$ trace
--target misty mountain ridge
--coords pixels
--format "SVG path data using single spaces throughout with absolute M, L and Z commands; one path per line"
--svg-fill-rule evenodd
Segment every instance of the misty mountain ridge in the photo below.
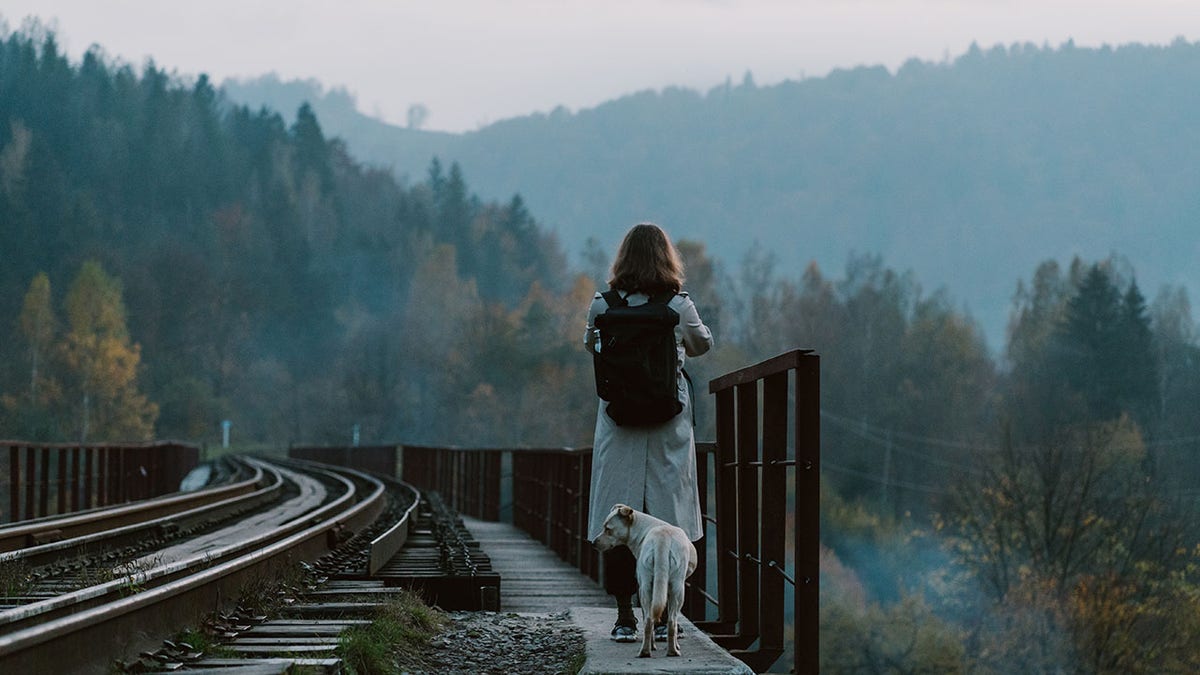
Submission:
M 353 97 L 307 84 L 313 107 L 331 133 L 342 137 L 357 157 L 419 179 L 433 156 L 458 163 L 483 198 L 502 198 L 517 193 L 575 256 L 591 236 L 610 252 L 629 225 L 644 219 L 663 223 L 676 238 L 699 239 L 733 276 L 755 242 L 776 257 L 778 274 L 796 278 L 810 259 L 833 273 L 841 269 L 850 252 L 881 254 L 888 266 L 912 270 L 927 289 L 945 286 L 980 321 L 994 349 L 1000 344 L 1017 279 L 1027 277 L 1041 260 L 1125 256 L 1151 298 L 1163 283 L 1196 289 L 1189 267 L 1200 253 L 1197 142 L 1200 137 L 1200 44 L 1178 39 L 1168 46 L 1128 45 L 1115 48 L 1040 47 L 1029 44 L 971 49 L 942 64 L 911 59 L 893 73 L 881 66 L 834 71 L 826 76 L 757 87 L 749 77 L 701 92 L 676 87 L 634 93 L 589 109 L 530 114 L 461 134 L 418 131 L 385 124 L 353 110 Z M 303 87 L 270 78 L 224 85 L 229 98 L 291 111 L 304 95 Z

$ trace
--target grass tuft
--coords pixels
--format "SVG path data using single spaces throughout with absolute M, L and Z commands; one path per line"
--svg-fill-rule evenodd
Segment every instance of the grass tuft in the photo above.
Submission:
M 566 675 L 577 675 L 582 669 L 586 662 L 586 651 L 584 646 L 580 645 L 571 655 L 566 668 Z
M 19 597 L 23 595 L 32 587 L 31 570 L 23 560 L 15 558 L 0 559 L 0 599 L 6 599 Z
M 225 646 L 214 640 L 211 636 L 201 629 L 188 629 L 176 635 L 173 641 L 177 643 L 186 643 L 192 646 L 196 651 L 201 652 L 207 657 L 218 658 L 228 658 L 236 656 L 237 652 L 233 648 Z
M 389 675 L 408 670 L 422 664 L 422 655 L 430 640 L 445 625 L 445 617 L 440 612 L 425 605 L 417 595 L 405 593 L 390 599 L 378 611 L 370 625 L 354 626 L 342 633 L 338 651 L 349 671 L 357 675 Z

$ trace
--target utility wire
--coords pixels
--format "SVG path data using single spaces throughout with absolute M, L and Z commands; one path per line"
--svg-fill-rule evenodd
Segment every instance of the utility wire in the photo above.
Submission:
M 821 469 L 830 469 L 835 472 L 858 477 L 883 485 L 894 486 L 940 495 L 949 495 L 950 491 L 940 488 L 894 479 L 885 480 L 876 475 L 839 465 L 822 459 Z
M 983 471 L 977 467 L 970 465 L 953 461 L 901 445 L 889 440 L 884 434 L 888 432 L 873 433 L 862 427 L 867 426 L 869 429 L 871 425 L 861 425 L 855 422 L 834 415 L 830 415 L 826 418 L 851 433 L 864 439 L 883 446 L 890 446 L 893 451 L 923 460 L 929 463 L 974 475 L 983 475 Z M 955 447 L 971 448 L 961 444 Z M 822 416 L 826 416 L 826 412 L 822 411 Z

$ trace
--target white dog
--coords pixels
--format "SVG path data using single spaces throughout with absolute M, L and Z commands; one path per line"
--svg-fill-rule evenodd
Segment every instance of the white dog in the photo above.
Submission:
M 601 550 L 607 550 L 619 545 L 627 545 L 637 560 L 636 574 L 639 587 L 639 601 L 642 608 L 644 636 L 640 657 L 650 657 L 654 647 L 654 624 L 662 618 L 665 609 L 668 640 L 667 656 L 679 656 L 678 635 L 678 616 L 684 600 L 685 579 L 692 574 L 697 564 L 697 551 L 681 528 L 622 504 L 616 504 L 605 520 L 604 531 L 593 543 Z

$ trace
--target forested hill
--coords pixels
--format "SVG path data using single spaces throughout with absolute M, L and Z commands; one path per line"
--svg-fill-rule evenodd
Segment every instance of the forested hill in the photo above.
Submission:
M 353 424 L 360 425 L 364 442 L 402 438 L 467 442 L 491 423 L 489 397 L 502 399 L 524 384 L 479 364 L 485 357 L 517 369 L 529 360 L 555 362 L 511 346 L 533 321 L 539 330 L 577 331 L 581 300 L 559 300 L 573 289 L 557 241 L 540 228 L 517 195 L 494 203 L 473 197 L 458 166 L 433 164 L 416 184 L 399 183 L 389 172 L 363 166 L 327 135 L 308 105 L 287 113 L 227 105 L 205 76 L 183 80 L 149 64 L 137 70 L 89 51 L 78 64 L 67 60 L 51 34 L 7 34 L 0 43 L 0 335 L 0 438 L 58 439 L 211 438 L 221 419 L 233 419 L 235 438 L 288 442 L 349 441 Z M 473 395 L 472 420 L 456 417 Z M 486 351 L 504 348 L 503 360 Z
M 911 61 L 892 74 L 882 67 L 837 71 L 825 77 L 759 87 L 749 79 L 703 92 L 678 89 L 639 93 L 575 113 L 563 110 L 500 122 L 465 135 L 421 134 L 395 128 L 392 136 L 370 135 L 354 123 L 334 130 L 365 158 L 417 176 L 432 153 L 460 163 L 481 195 L 499 197 L 519 190 L 546 225 L 556 227 L 569 254 L 577 255 L 589 235 L 609 248 L 628 223 L 647 218 L 664 222 L 674 233 L 707 242 L 713 254 L 734 268 L 755 238 L 776 254 L 792 276 L 811 258 L 827 269 L 840 270 L 850 251 L 882 254 L 890 266 L 913 270 L 927 287 L 947 286 L 985 326 L 993 348 L 999 346 L 1017 275 L 1047 258 L 1103 258 L 1116 250 L 1131 260 L 1152 295 L 1162 282 L 1187 283 L 1200 246 L 1200 161 L 1200 45 L 1179 41 L 1171 45 L 1093 49 L 1023 45 L 971 50 L 946 64 Z

